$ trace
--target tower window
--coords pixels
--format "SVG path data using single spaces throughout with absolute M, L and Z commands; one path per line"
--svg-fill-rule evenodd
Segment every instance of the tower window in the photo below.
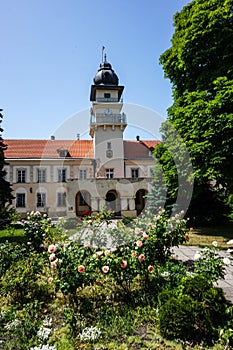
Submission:
M 19 208 L 24 208 L 26 206 L 25 193 L 17 193 L 16 196 L 16 207 Z
M 139 170 L 137 169 L 131 169 L 131 177 L 134 178 L 138 178 L 139 176 Z
M 80 169 L 79 174 L 79 178 L 82 179 L 86 179 L 87 177 L 87 173 L 86 169 Z
M 105 174 L 107 179 L 110 179 L 114 177 L 114 169 L 110 168 L 112 169 L 107 169 L 105 170 Z
M 107 142 L 107 150 L 111 150 L 112 149 L 112 145 L 111 142 Z
M 111 94 L 109 93 L 104 93 L 104 98 L 111 98 Z

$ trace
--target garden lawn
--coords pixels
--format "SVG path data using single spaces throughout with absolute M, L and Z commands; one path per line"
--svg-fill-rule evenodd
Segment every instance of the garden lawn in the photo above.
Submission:
M 26 242 L 26 238 L 24 235 L 24 230 L 22 229 L 3 229 L 5 230 L 0 230 L 0 243 L 4 243 L 5 241 L 21 243 Z
M 189 233 L 189 239 L 188 243 L 189 245 L 198 246 L 212 246 L 212 241 L 217 241 L 219 249 L 220 248 L 226 249 L 230 246 L 226 243 L 230 240 L 233 239 L 233 223 L 226 225 L 222 226 L 208 227 L 203 227 L 195 228 L 191 231 Z

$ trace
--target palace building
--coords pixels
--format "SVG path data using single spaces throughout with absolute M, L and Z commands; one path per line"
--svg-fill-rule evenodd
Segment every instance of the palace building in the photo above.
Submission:
M 90 126 L 90 133 L 92 140 L 58 140 L 53 137 L 49 140 L 36 140 L 10 139 L 4 140 L 8 147 L 4 154 L 7 162 L 6 169 L 7 173 L 6 178 L 12 185 L 14 197 L 13 204 L 18 212 L 25 216 L 29 211 L 36 210 L 47 213 L 51 217 L 70 217 L 98 211 L 104 206 L 111 208 L 118 216 L 136 217 L 145 208 L 145 195 L 151 190 L 152 173 L 155 162 L 151 153 L 159 142 L 158 140 L 142 140 L 138 137 L 134 140 L 124 140 L 123 136 L 127 123 L 126 115 L 122 111 L 123 106 L 122 99 L 123 86 L 119 84 L 119 80 L 110 63 L 106 61 L 106 54 L 94 79 L 90 94 L 91 107 Z

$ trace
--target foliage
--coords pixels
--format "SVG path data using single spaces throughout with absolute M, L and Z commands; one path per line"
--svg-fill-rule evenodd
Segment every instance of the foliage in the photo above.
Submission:
M 233 91 L 232 47 L 233 37 L 232 25 L 233 5 L 231 0 L 224 0 L 221 4 L 216 0 L 201 1 L 197 0 L 190 3 L 174 16 L 175 31 L 172 40 L 172 46 L 161 55 L 160 60 L 164 70 L 165 76 L 169 78 L 173 86 L 174 103 L 168 110 L 168 120 L 162 125 L 163 143 L 156 147 L 155 156 L 163 170 L 169 192 L 175 203 L 180 181 L 177 181 L 177 176 L 180 176 L 180 169 L 175 167 L 174 156 L 183 158 L 183 150 L 179 148 L 179 143 L 174 136 L 170 126 L 178 132 L 189 153 L 193 168 L 194 182 L 194 193 L 188 216 L 195 219 L 195 223 L 200 223 L 214 221 L 224 217 L 228 212 L 225 202 L 229 195 L 233 193 L 232 169 L 233 159 L 233 136 L 232 131 L 233 109 L 232 101 Z M 181 162 L 185 171 L 185 159 Z M 171 141 L 173 137 L 174 146 Z
M 169 347 L 177 350 L 183 347 L 166 340 L 157 333 L 157 315 L 162 328 L 162 311 L 166 320 L 170 308 L 174 311 L 167 324 L 172 327 L 173 333 L 165 335 L 172 338 L 175 331 L 181 338 L 180 342 L 210 340 L 219 338 L 222 344 L 230 344 L 232 319 L 220 289 L 213 288 L 211 282 L 197 272 L 190 271 L 182 262 L 172 259 L 170 253 L 171 246 L 183 243 L 187 238 L 186 220 L 182 219 L 183 213 L 169 216 L 164 209 L 155 214 L 147 213 L 139 219 L 132 220 L 127 227 L 122 223 L 101 221 L 97 215 L 86 220 L 78 233 L 81 238 L 85 230 L 83 245 L 80 239 L 68 239 L 59 231 L 56 241 L 49 220 L 40 214 L 30 213 L 30 226 L 33 238 L 34 226 L 32 222 L 41 224 L 43 220 L 47 221 L 45 227 L 49 227 L 49 233 L 41 234 L 43 249 L 36 249 L 30 245 L 11 244 L 7 242 L 0 246 L 1 279 L 0 284 L 1 305 L 0 320 L 0 341 L 3 349 L 38 349 L 71 350 L 84 348 L 89 349 L 165 349 Z M 112 231 L 114 238 L 106 241 L 111 243 L 115 242 L 115 246 L 94 246 L 89 243 L 95 232 L 98 238 L 92 242 L 102 242 L 101 236 L 108 236 Z M 225 316 L 225 324 L 220 323 Z
M 178 213 L 173 217 L 169 218 L 165 211 L 161 210 L 158 214 L 151 217 L 145 217 L 136 222 L 137 227 L 117 227 L 110 230 L 113 237 L 110 247 L 103 248 L 102 244 L 104 241 L 99 239 L 104 233 L 101 225 L 99 225 L 99 218 L 97 218 L 97 226 L 95 226 L 94 220 L 90 221 L 91 226 L 87 227 L 88 231 L 83 245 L 75 241 L 60 245 L 51 246 L 47 247 L 50 254 L 49 259 L 51 263 L 52 270 L 51 278 L 53 278 L 57 289 L 62 291 L 65 294 L 70 294 L 74 297 L 77 289 L 82 288 L 92 283 L 98 278 L 99 274 L 106 274 L 113 277 L 116 281 L 125 291 L 130 292 L 132 283 L 138 278 L 141 282 L 142 289 L 144 293 L 148 287 L 150 280 L 157 271 L 157 267 L 165 263 L 170 258 L 170 247 L 183 243 L 187 237 L 186 221 Z M 93 235 L 95 244 L 99 243 L 102 245 L 93 246 Z M 98 230 L 102 231 L 98 237 Z
M 5 178 L 6 172 L 4 169 L 5 165 L 7 164 L 4 157 L 4 152 L 7 148 L 2 138 L 1 133 L 3 130 L 0 125 L 0 219 L 0 227 L 5 227 L 6 224 L 9 223 L 9 216 L 13 210 L 10 206 L 11 203 L 13 198 L 11 185 L 10 184 Z M 2 112 L 2 109 L 0 109 L 0 124 L 1 126 L 3 116 L 1 112 Z
M 182 279 L 181 283 L 176 290 L 168 291 L 164 291 L 159 295 L 160 305 L 158 314 L 159 328 L 163 337 L 170 339 L 181 339 L 187 341 L 191 340 L 198 343 L 204 340 L 210 342 L 217 339 L 219 327 L 224 325 L 226 315 L 227 303 L 221 289 L 213 287 L 211 282 L 206 277 L 199 275 L 193 275 Z
M 5 243 L 1 243 L 0 246 L 0 277 L 2 277 L 10 267 L 23 257 L 28 257 L 28 252 L 26 246 L 22 245 L 19 245 L 15 243 L 11 243 L 7 241 Z
M 14 264 L 7 269 L 5 273 L 2 277 L 0 281 L 0 291 L 3 296 L 8 296 L 14 300 L 19 302 L 23 304 L 32 297 L 37 296 L 34 294 L 39 294 L 40 286 L 38 279 L 38 274 L 40 274 L 44 265 L 44 259 L 38 254 L 34 253 L 29 256 L 24 257 L 14 262 Z
M 199 274 L 205 276 L 211 280 L 217 282 L 220 278 L 224 278 L 225 272 L 225 266 L 230 263 L 230 259 L 226 257 L 227 258 L 223 258 L 216 252 L 217 251 L 207 247 L 203 249 L 202 250 L 202 251 L 196 253 L 195 256 L 194 269 L 194 273 Z

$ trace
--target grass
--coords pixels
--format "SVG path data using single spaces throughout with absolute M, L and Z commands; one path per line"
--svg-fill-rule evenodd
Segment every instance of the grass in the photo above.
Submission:
M 196 228 L 192 231 L 190 231 L 188 244 L 190 245 L 201 246 L 212 246 L 212 241 L 217 241 L 219 247 L 224 248 L 222 249 L 230 248 L 228 244 L 226 243 L 230 240 L 233 239 L 233 223 L 230 224 L 222 226 L 208 227 L 204 227 Z

